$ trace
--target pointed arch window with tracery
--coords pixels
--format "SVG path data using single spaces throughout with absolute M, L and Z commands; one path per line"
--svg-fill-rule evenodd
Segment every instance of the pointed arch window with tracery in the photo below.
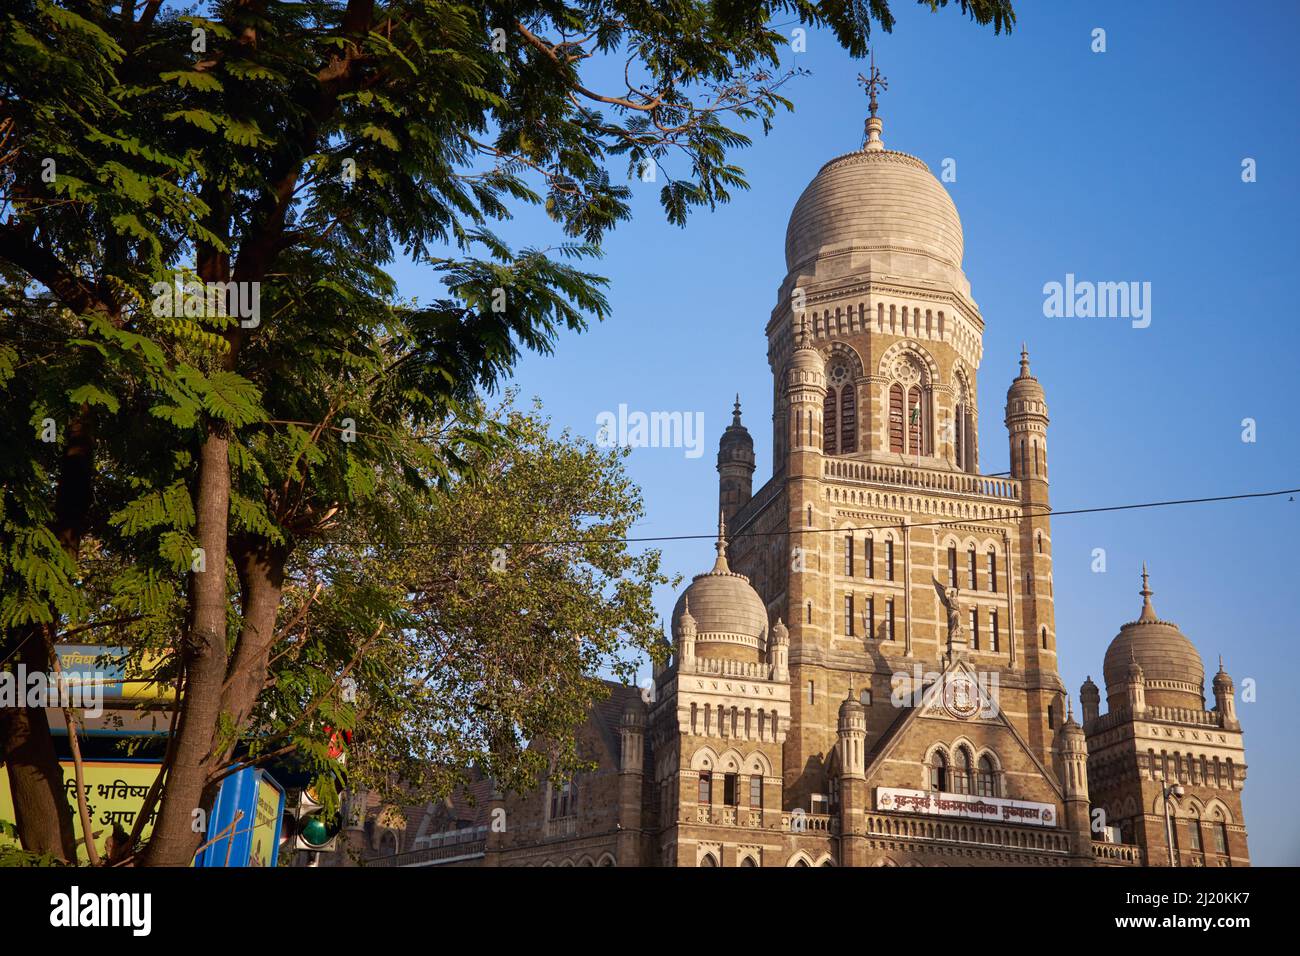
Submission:
M 840 360 L 832 363 L 827 376 L 827 389 L 823 409 L 823 439 L 824 453 L 828 455 L 840 455 L 856 453 L 858 449 L 857 436 L 857 408 L 855 375 L 847 362 Z
M 933 455 L 932 438 L 932 387 L 928 369 L 918 356 L 910 352 L 902 352 L 894 361 L 889 371 L 894 381 L 889 387 L 889 451 L 911 456 Z

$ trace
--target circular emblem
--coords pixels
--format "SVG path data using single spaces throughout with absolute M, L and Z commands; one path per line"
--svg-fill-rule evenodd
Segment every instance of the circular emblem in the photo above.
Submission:
M 964 720 L 975 716 L 979 709 L 978 691 L 974 681 L 964 675 L 954 675 L 948 679 L 944 687 L 943 702 L 946 710 L 953 716 Z

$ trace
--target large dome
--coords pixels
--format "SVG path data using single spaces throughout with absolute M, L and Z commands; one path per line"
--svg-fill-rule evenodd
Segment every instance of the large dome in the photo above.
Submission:
M 725 555 L 726 542 L 720 530 L 717 561 L 709 572 L 695 576 L 692 582 L 679 598 L 672 613 L 672 628 L 675 641 L 680 642 L 683 616 L 688 612 L 696 627 L 696 654 L 700 656 L 748 661 L 758 661 L 766 652 L 768 621 L 766 606 L 745 575 L 730 571 Z
M 963 233 L 957 210 L 947 191 L 919 158 L 901 152 L 869 148 L 838 157 L 825 164 L 797 201 L 787 228 L 785 251 L 789 273 L 832 274 L 878 270 L 904 276 L 945 279 L 961 288 L 967 286 L 961 272 Z
M 1145 682 L 1145 698 L 1149 705 L 1188 708 L 1201 711 L 1204 707 L 1204 666 L 1196 648 L 1174 623 L 1158 619 L 1154 609 L 1144 567 L 1142 593 L 1145 602 L 1139 619 L 1123 626 L 1106 651 L 1103 668 L 1110 710 L 1126 703 L 1125 686 L 1129 669 L 1135 661 L 1140 666 Z

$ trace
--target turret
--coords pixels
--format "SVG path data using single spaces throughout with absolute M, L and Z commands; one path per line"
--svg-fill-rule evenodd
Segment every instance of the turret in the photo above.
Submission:
M 768 654 L 768 658 L 771 680 L 784 682 L 789 680 L 788 661 L 789 657 L 789 631 L 780 617 L 772 630 Z
M 820 352 L 813 346 L 806 331 L 806 322 L 801 322 L 800 332 L 790 363 L 786 386 L 788 470 L 792 476 L 803 474 L 820 477 L 820 462 L 805 461 L 811 456 L 821 456 L 823 437 L 822 417 L 826 390 L 825 364 Z
M 1100 693 L 1098 686 L 1091 679 L 1089 674 L 1080 690 L 1081 705 L 1084 727 L 1099 717 Z
M 717 469 L 719 473 L 719 506 L 725 518 L 729 521 L 741 507 L 749 501 L 752 495 L 752 480 L 755 469 L 755 457 L 752 437 L 741 421 L 741 405 L 737 394 L 731 423 L 725 430 L 720 440 L 717 462 Z
M 1240 725 L 1235 712 L 1235 703 L 1234 686 L 1231 678 L 1224 669 L 1222 655 L 1219 659 L 1219 669 L 1213 680 L 1213 691 L 1216 703 L 1215 709 L 1219 716 L 1222 726 L 1228 729 L 1239 729 Z
M 856 696 L 851 681 L 847 695 L 838 708 L 837 747 L 839 760 L 840 824 L 840 866 L 864 866 L 865 848 L 864 814 L 866 809 L 865 755 L 866 743 L 866 726 L 865 709 Z
M 1046 500 L 1047 468 L 1047 453 L 1046 436 L 1049 420 L 1045 393 L 1040 383 L 1031 373 L 1027 349 L 1022 345 L 1019 374 L 1008 390 L 1005 414 L 1005 423 L 1008 429 L 1010 446 L 1010 475 L 1028 483 L 1024 496 L 1026 500 Z
M 1067 715 L 1057 734 L 1056 748 L 1058 753 L 1062 787 L 1065 803 L 1065 825 L 1073 834 L 1075 843 L 1073 855 L 1080 860 L 1092 864 L 1088 776 L 1087 771 L 1088 750 L 1084 730 L 1075 719 L 1071 704 L 1067 699 Z
M 695 667 L 695 641 L 697 633 L 696 619 L 690 614 L 689 605 L 689 596 L 684 601 L 684 610 L 677 620 L 678 642 L 678 655 L 679 673 L 691 673 Z
M 1124 688 L 1125 686 L 1126 704 L 1130 714 L 1136 717 L 1144 714 L 1146 709 L 1144 671 L 1134 656 L 1126 669 Z
M 642 825 L 644 758 L 644 738 L 646 722 L 646 707 L 640 695 L 630 695 L 625 704 L 620 724 L 621 753 L 620 758 L 617 857 L 620 866 L 636 866 L 641 862 L 639 853 Z
M 1051 704 L 1064 689 L 1057 674 L 1054 607 L 1049 584 L 1052 574 L 1050 512 L 1047 475 L 1046 434 L 1049 415 L 1043 388 L 1031 372 L 1027 348 L 1022 345 L 1019 374 L 1008 390 L 1005 409 L 1005 423 L 1008 430 L 1011 476 L 1018 481 L 1022 514 L 1018 525 L 1013 562 L 1017 565 L 1020 621 L 1018 633 L 1023 636 L 1023 664 L 1032 693 L 1029 701 L 1031 745 L 1046 749 L 1050 744 Z

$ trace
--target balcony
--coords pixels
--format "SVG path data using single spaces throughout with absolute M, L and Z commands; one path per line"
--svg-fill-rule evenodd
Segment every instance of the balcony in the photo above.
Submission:
M 701 824 L 751 828 L 760 828 L 762 824 L 762 809 L 722 805 L 720 806 L 696 806 L 696 822 Z
M 1091 845 L 1094 859 L 1101 865 L 1114 866 L 1142 866 L 1144 861 L 1141 847 L 1134 845 L 1120 844 L 1094 841 Z
M 838 481 L 881 486 L 889 486 L 947 495 L 963 495 L 981 499 L 1010 503 L 1018 502 L 1020 495 L 1020 482 L 1015 479 L 985 476 L 925 468 L 859 462 L 849 459 L 832 459 L 823 462 L 823 476 Z

